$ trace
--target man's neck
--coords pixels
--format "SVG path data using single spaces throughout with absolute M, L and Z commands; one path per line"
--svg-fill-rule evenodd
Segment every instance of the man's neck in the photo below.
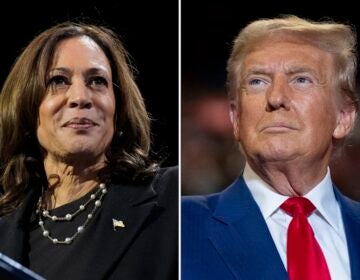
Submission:
M 286 196 L 302 196 L 310 191 L 325 177 L 328 166 L 327 164 L 303 163 L 302 164 L 293 162 L 275 162 L 258 164 L 255 162 L 248 161 L 249 166 L 253 169 L 253 171 L 277 192 Z

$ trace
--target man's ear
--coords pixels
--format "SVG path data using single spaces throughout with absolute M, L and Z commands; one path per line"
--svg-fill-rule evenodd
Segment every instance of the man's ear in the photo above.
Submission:
M 339 110 L 337 117 L 337 124 L 333 133 L 333 137 L 336 139 L 341 139 L 347 136 L 352 130 L 355 124 L 356 118 L 356 109 L 354 105 L 353 104 L 349 105 L 350 104 L 343 106 L 344 107 Z
M 235 102 L 236 101 L 231 101 L 230 106 L 230 112 L 229 110 L 230 118 L 233 128 L 233 132 L 236 140 L 239 141 L 240 139 L 239 133 L 238 120 L 238 113 L 237 106 Z

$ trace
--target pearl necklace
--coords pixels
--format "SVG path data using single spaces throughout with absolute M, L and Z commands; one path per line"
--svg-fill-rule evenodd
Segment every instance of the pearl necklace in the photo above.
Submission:
M 72 243 L 77 236 L 83 232 L 85 228 L 93 217 L 97 209 L 101 207 L 103 197 L 107 193 L 107 189 L 105 184 L 101 183 L 97 191 L 93 194 L 91 194 L 89 199 L 85 203 L 80 205 L 78 209 L 72 213 L 69 213 L 63 216 L 58 216 L 50 214 L 49 210 L 43 209 L 42 206 L 42 202 L 43 194 L 39 199 L 37 207 L 36 212 L 39 216 L 39 221 L 38 223 L 42 230 L 42 235 L 50 240 L 54 244 L 63 244 L 68 245 Z M 45 227 L 44 220 L 43 222 L 42 216 L 50 221 L 55 222 L 59 221 L 70 222 L 77 215 L 81 212 L 85 210 L 88 205 L 95 200 L 93 208 L 87 216 L 87 218 L 83 224 L 79 226 L 73 235 L 62 240 L 52 237 L 49 231 Z M 99 196 L 98 200 L 96 198 Z

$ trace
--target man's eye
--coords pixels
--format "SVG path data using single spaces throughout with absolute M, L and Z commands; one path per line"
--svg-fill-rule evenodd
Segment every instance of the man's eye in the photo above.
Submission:
M 311 80 L 309 78 L 305 77 L 298 77 L 297 79 L 296 77 L 296 82 L 299 83 L 311 83 Z
M 260 85 L 263 81 L 259 79 L 253 79 L 249 81 L 250 86 L 251 85 L 255 85 L 253 86 L 257 85 Z
M 299 90 L 307 90 L 313 87 L 314 83 L 314 80 L 312 78 L 304 76 L 298 76 L 293 79 L 292 83 L 295 88 Z

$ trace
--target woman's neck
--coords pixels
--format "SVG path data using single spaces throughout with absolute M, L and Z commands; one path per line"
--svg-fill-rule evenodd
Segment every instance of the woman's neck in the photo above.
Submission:
M 90 161 L 87 162 L 76 160 L 72 162 L 65 162 L 47 155 L 44 160 L 44 166 L 48 182 L 48 190 L 45 192 L 44 197 L 46 203 L 47 209 L 53 209 L 76 200 L 89 192 L 98 186 L 100 182 L 99 173 L 105 166 L 105 157 L 98 160 L 93 163 Z

